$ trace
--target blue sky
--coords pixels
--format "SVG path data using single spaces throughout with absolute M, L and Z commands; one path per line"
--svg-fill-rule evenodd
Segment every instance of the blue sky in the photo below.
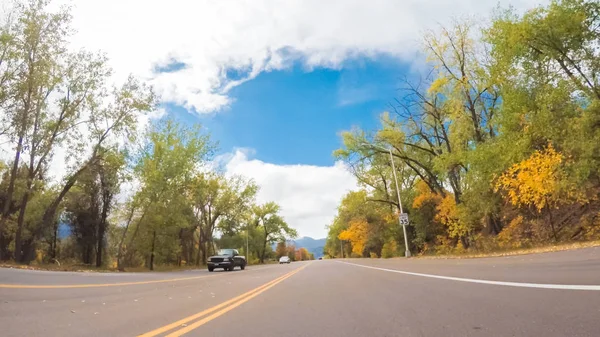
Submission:
M 369 129 L 377 127 L 379 114 L 385 110 L 392 99 L 396 97 L 400 78 L 408 73 L 409 67 L 396 59 L 383 56 L 372 59 L 358 58 L 344 62 L 339 69 L 314 68 L 309 69 L 297 63 L 289 69 L 262 73 L 255 78 L 232 89 L 229 94 L 235 101 L 221 113 L 201 115 L 189 112 L 182 107 L 170 105 L 167 109 L 170 115 L 186 123 L 201 123 L 209 130 L 213 139 L 219 142 L 220 153 L 230 152 L 236 148 L 249 148 L 254 150 L 253 158 L 278 165 L 301 164 L 322 166 L 333 164 L 332 151 L 341 146 L 339 131 L 349 130 L 354 125 Z

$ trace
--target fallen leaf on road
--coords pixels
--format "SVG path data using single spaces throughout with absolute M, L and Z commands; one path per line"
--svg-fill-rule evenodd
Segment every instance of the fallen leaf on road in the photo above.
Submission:
M 98 312 L 94 312 L 94 315 L 100 314 Z
M 180 325 L 183 327 L 187 327 L 187 324 L 183 323 L 185 324 Z
M 71 313 L 75 313 L 75 311 L 74 310 L 70 310 Z

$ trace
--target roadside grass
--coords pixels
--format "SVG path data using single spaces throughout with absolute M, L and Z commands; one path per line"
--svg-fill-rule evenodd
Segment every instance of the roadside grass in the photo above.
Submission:
M 507 256 L 524 255 L 542 253 L 563 251 L 587 248 L 600 246 L 600 240 L 595 241 L 575 242 L 527 248 L 514 249 L 498 250 L 487 252 L 467 252 L 459 254 L 429 254 L 415 255 L 414 258 L 423 259 L 466 259 L 477 258 L 500 257 Z
M 4 262 L 0 263 L 0 268 L 10 268 L 32 270 L 55 271 L 78 272 L 114 273 L 119 272 L 116 268 L 102 267 L 97 267 L 88 265 L 76 264 L 29 264 L 31 265 L 19 264 L 11 261 L 9 262 Z M 145 267 L 129 267 L 125 268 L 125 272 L 133 272 L 137 273 L 150 272 L 168 272 L 201 269 L 207 268 L 204 266 L 184 266 L 156 265 L 152 271 Z
M 86 265 L 78 264 L 60 264 L 62 265 L 54 264 L 32 264 L 28 265 L 24 264 L 20 264 L 13 261 L 4 261 L 0 263 L 0 268 L 9 268 L 31 270 L 59 271 L 91 272 L 115 272 L 117 269 L 112 269 L 105 267 L 98 267 Z

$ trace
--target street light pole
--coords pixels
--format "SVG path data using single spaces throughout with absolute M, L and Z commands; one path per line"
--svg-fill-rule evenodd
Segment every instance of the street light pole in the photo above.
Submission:
M 389 150 L 390 159 L 395 182 L 396 190 L 398 199 L 400 214 L 404 213 L 403 212 L 403 209 L 400 195 L 400 191 L 397 176 L 395 167 L 394 160 L 391 147 L 387 150 Z M 406 225 L 402 224 L 400 217 L 398 217 L 400 226 L 402 226 L 403 230 L 405 245 L 405 257 L 410 257 L 411 255 L 408 244 L 407 236 Z

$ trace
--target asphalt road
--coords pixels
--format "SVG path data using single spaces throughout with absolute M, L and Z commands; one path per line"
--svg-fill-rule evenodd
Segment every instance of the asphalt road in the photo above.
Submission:
M 0 269 L 0 336 L 242 336 L 246 337 L 319 336 L 600 336 L 600 247 L 563 252 L 498 258 L 454 260 L 394 259 L 328 260 L 250 267 L 243 271 L 209 273 L 203 270 L 172 273 L 114 274 L 47 272 L 10 269 Z

